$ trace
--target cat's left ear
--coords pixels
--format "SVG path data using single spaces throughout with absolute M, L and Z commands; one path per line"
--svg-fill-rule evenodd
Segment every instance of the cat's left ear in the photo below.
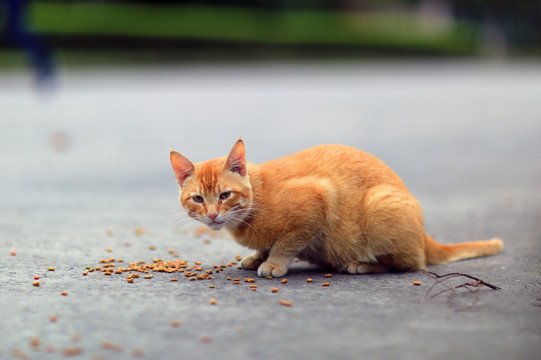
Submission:
M 170 156 L 171 164 L 175 174 L 178 184 L 182 187 L 185 181 L 188 177 L 193 175 L 195 168 L 192 162 L 185 157 L 175 151 L 171 151 Z
M 245 176 L 247 172 L 247 165 L 245 155 L 245 149 L 243 141 L 240 138 L 235 144 L 232 149 L 224 165 L 224 168 L 229 171 L 238 173 L 242 176 Z

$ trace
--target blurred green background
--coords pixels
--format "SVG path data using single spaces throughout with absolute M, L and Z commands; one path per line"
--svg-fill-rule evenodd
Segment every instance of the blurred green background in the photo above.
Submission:
M 0 0 L 0 70 L 25 66 L 30 63 L 46 72 L 54 56 L 55 61 L 67 66 L 107 63 L 132 63 L 224 61 L 235 61 L 315 59 L 353 59 L 369 57 L 439 57 L 457 56 L 528 57 L 541 55 L 541 1 L 425 0 L 287 0 L 272 0 L 144 1 L 66 0 L 48 1 Z

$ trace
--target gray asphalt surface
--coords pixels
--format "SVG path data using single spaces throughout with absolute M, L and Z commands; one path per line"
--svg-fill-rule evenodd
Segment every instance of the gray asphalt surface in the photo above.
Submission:
M 152 69 L 103 69 L 63 72 L 55 92 L 42 97 L 33 91 L 29 75 L 0 73 L 0 358 L 56 359 L 61 358 L 234 359 L 537 359 L 541 350 L 541 83 L 541 68 L 538 63 L 417 63 L 398 63 L 241 65 Z M 239 135 L 246 141 L 248 160 L 258 163 L 321 143 L 342 143 L 364 149 L 385 160 L 402 178 L 424 207 L 427 232 L 443 243 L 500 237 L 505 241 L 505 252 L 494 257 L 465 261 L 429 268 L 439 274 L 458 272 L 475 276 L 502 288 L 496 291 L 486 288 L 471 292 L 464 288 L 430 297 L 447 288 L 423 273 L 351 276 L 340 273 L 324 279 L 325 271 L 296 262 L 283 285 L 279 279 L 256 279 L 256 292 L 243 280 L 256 274 L 229 266 L 210 280 L 190 281 L 181 274 L 154 273 L 152 280 L 141 278 L 127 284 L 126 274 L 106 276 L 96 271 L 83 276 L 86 266 L 100 266 L 99 259 L 121 258 L 128 262 L 158 259 L 200 261 L 205 271 L 250 253 L 226 237 L 197 233 L 197 225 L 185 220 L 177 200 L 177 189 L 168 160 L 168 149 L 178 150 L 195 162 L 226 155 Z M 293 302 L 291 307 L 280 305 L 280 299 Z M 460 285 L 468 280 L 458 279 L 448 286 Z M 39 276 L 40 287 L 33 286 L 34 276 Z M 237 286 L 228 277 L 242 279 Z

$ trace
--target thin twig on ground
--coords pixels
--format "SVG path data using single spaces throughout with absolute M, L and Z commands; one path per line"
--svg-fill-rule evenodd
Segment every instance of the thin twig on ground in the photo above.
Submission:
M 480 295 L 480 289 L 485 286 L 494 290 L 499 290 L 500 287 L 486 282 L 476 277 L 467 274 L 459 273 L 452 273 L 441 275 L 428 271 L 424 271 L 425 274 L 437 281 L 427 290 L 426 296 L 430 295 L 437 285 L 445 286 L 445 289 L 431 295 L 431 299 L 445 293 L 449 293 L 448 301 L 452 307 L 455 296 L 458 289 L 465 289 L 475 296 L 474 301 L 466 306 L 466 307 L 456 310 L 459 311 L 471 308 L 478 302 Z M 451 286 L 444 282 L 454 278 L 462 278 L 467 278 L 474 281 L 468 281 L 457 285 Z

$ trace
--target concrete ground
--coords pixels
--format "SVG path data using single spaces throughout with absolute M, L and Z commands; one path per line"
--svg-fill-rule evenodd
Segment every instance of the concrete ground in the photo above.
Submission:
M 41 95 L 34 91 L 28 74 L 0 73 L 0 358 L 56 359 L 73 356 L 88 359 L 180 359 L 184 358 L 217 359 L 535 359 L 541 351 L 541 67 L 536 63 L 380 63 L 247 65 L 66 71 L 60 75 L 55 92 Z M 283 285 L 279 279 L 256 279 L 256 292 L 243 280 L 257 275 L 228 264 L 251 252 L 222 235 L 202 233 L 181 211 L 167 151 L 174 148 L 195 161 L 226 155 L 239 135 L 246 141 L 248 160 L 258 163 L 321 143 L 340 143 L 359 147 L 385 160 L 402 178 L 424 207 L 427 232 L 443 243 L 500 237 L 506 242 L 502 255 L 429 268 L 439 274 L 458 272 L 475 276 L 502 289 L 459 289 L 432 297 L 447 288 L 422 272 L 356 276 L 337 274 L 325 279 L 326 271 L 296 262 Z M 190 280 L 181 273 L 154 272 L 152 279 L 137 278 L 131 285 L 124 274 L 107 276 L 96 271 L 83 275 L 87 267 L 103 266 L 98 260 L 112 257 L 125 263 L 157 259 L 199 261 L 205 270 L 224 264 L 226 268 L 209 280 Z M 470 280 L 456 279 L 447 286 L 456 286 Z M 39 276 L 40 287 L 33 286 L 34 276 Z M 292 307 L 281 305 L 280 300 L 292 302 Z M 242 279 L 237 286 L 228 277 Z

